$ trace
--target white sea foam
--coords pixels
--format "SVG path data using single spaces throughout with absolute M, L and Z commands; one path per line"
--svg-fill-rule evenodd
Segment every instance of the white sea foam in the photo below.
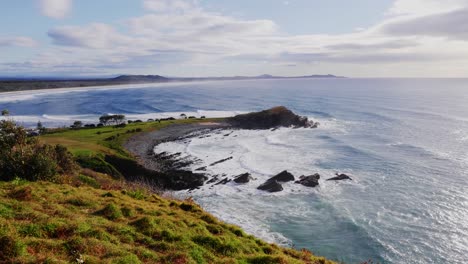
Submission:
M 269 218 L 275 210 L 275 200 L 302 194 L 314 194 L 320 197 L 324 192 L 329 196 L 338 195 L 341 189 L 337 184 L 322 180 L 319 187 L 309 188 L 292 182 L 282 183 L 284 191 L 276 193 L 269 193 L 256 189 L 259 185 L 274 175 L 284 170 L 288 170 L 296 176 L 308 175 L 318 172 L 325 178 L 333 176 L 334 171 L 321 169 L 314 164 L 318 161 L 334 154 L 328 150 L 322 147 L 323 141 L 315 136 L 325 131 L 317 129 L 301 129 L 281 128 L 273 131 L 267 130 L 226 130 L 216 131 L 186 140 L 164 143 L 155 147 L 155 153 L 167 152 L 172 153 L 181 152 L 183 157 L 191 157 L 200 161 L 188 168 L 194 170 L 199 167 L 207 166 L 206 174 L 213 176 L 217 175 L 219 180 L 226 178 L 232 179 L 237 175 L 248 172 L 255 179 L 246 184 L 237 184 L 232 181 L 226 184 L 215 185 L 211 184 L 204 185 L 198 190 L 188 193 L 184 191 L 176 193 L 183 197 L 188 195 L 193 197 L 207 210 L 223 220 L 240 226 L 248 232 L 271 242 L 275 242 L 284 245 L 291 245 L 291 241 L 281 234 L 272 230 L 268 224 Z M 294 208 L 287 212 L 292 216 L 302 213 Z M 230 160 L 211 166 L 215 162 L 232 156 Z M 330 130 L 340 128 L 329 126 Z M 220 206 L 221 202 L 225 206 Z

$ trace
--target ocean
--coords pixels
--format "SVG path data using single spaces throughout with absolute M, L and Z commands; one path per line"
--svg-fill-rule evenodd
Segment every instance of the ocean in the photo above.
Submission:
M 9 109 L 14 119 L 25 126 L 32 127 L 40 120 L 46 127 L 70 125 L 75 119 L 94 124 L 101 114 L 124 114 L 130 119 L 143 119 L 187 115 L 214 117 L 228 116 L 282 105 L 321 124 L 315 129 L 299 129 L 215 131 L 208 137 L 196 138 L 183 142 L 170 142 L 157 146 L 155 151 L 181 152 L 199 160 L 192 169 L 232 156 L 230 160 L 208 168 L 210 174 L 231 177 L 248 171 L 256 180 L 244 185 L 230 183 L 213 187 L 209 185 L 190 193 L 185 191 L 174 193 L 181 197 L 191 196 L 208 211 L 225 221 L 238 225 L 248 232 L 268 241 L 297 248 L 307 248 L 316 254 L 347 263 L 359 263 L 369 259 L 382 263 L 468 263 L 468 79 L 283 79 L 169 84 L 159 84 L 8 93 L 0 94 L 0 109 Z M 321 175 L 320 186 L 309 188 L 292 183 L 286 183 L 282 192 L 271 194 L 256 189 L 264 180 L 286 169 L 297 177 L 317 173 Z M 352 177 L 352 181 L 324 181 L 337 173 L 346 173 Z

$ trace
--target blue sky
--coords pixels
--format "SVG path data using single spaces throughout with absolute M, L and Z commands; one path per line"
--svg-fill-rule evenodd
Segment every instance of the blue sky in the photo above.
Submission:
M 356 0 L 352 1 L 332 0 L 239 0 L 235 1 L 203 0 L 19 0 L 0 2 L 2 13 L 0 28 L 0 71 L 3 76 L 39 75 L 56 76 L 93 76 L 123 74 L 160 74 L 170 76 L 215 76 L 271 74 L 280 75 L 335 74 L 356 77 L 468 77 L 465 70 L 468 65 L 468 0 Z

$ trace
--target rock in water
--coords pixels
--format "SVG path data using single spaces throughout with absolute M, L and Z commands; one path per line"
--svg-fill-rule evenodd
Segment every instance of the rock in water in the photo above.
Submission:
M 295 114 L 290 110 L 283 106 L 280 106 L 259 112 L 255 112 L 246 114 L 238 115 L 227 119 L 227 122 L 231 124 L 232 126 L 244 129 L 268 129 L 280 127 L 313 127 L 314 123 L 306 118 L 308 117 L 302 117 Z
M 311 187 L 315 187 L 320 184 L 319 183 L 320 176 L 317 172 L 316 174 L 308 176 L 301 176 L 299 180 L 294 183 L 305 185 L 303 186 Z
M 327 179 L 327 181 L 331 181 L 346 180 L 352 180 L 348 175 L 344 174 L 340 174 L 336 173 L 337 176 L 332 178 Z
M 239 175 L 235 177 L 234 182 L 239 183 L 247 183 L 251 180 L 254 178 L 252 178 L 250 173 L 245 173 L 240 175 Z
M 294 181 L 295 179 L 293 175 L 286 170 L 283 171 L 269 179 L 268 181 L 275 180 L 279 182 L 285 182 Z
M 282 185 L 278 182 L 285 182 L 294 181 L 295 179 L 293 175 L 287 171 L 285 170 L 267 180 L 267 181 L 258 187 L 257 189 L 263 190 L 271 192 L 278 192 L 283 190 Z
M 230 180 L 232 179 L 225 178 L 223 179 L 215 184 L 215 185 L 219 185 L 223 184 L 224 185 L 232 181 Z
M 283 190 L 283 189 L 282 185 L 275 180 L 268 180 L 263 184 L 258 187 L 257 188 L 257 189 L 270 192 L 279 192 Z

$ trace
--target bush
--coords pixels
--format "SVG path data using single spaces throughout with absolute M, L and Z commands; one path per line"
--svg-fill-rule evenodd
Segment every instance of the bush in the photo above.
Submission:
M 36 138 L 28 138 L 24 128 L 16 125 L 14 122 L 4 120 L 0 122 L 0 180 L 9 181 L 18 178 L 33 181 L 43 180 L 44 181 L 51 181 L 55 182 L 60 181 L 59 174 L 75 174 L 78 168 L 71 153 L 64 147 L 60 145 L 55 146 L 40 144 Z

